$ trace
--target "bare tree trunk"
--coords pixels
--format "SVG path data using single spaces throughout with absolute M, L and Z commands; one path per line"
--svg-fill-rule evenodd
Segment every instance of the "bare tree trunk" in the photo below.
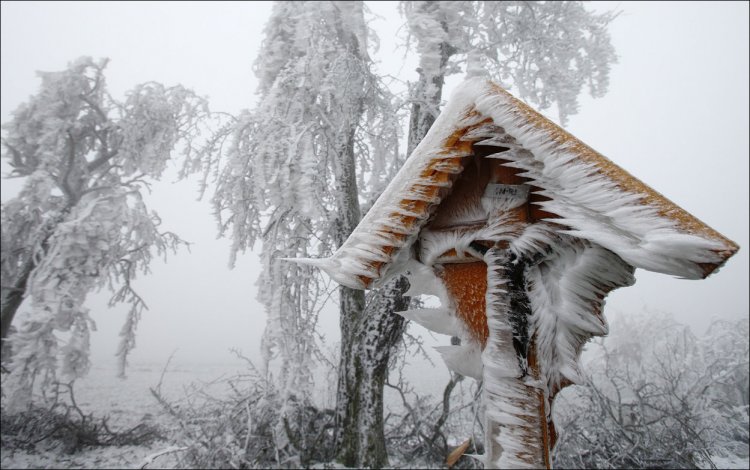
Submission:
M 412 102 L 407 149 L 409 155 L 422 140 L 438 117 L 445 75 L 445 67 L 449 58 L 456 50 L 446 42 L 439 45 L 441 60 L 439 74 L 431 74 L 422 68 L 418 69 L 419 76 Z M 430 83 L 434 86 L 434 93 L 429 96 L 426 92 Z M 447 30 L 447 24 L 443 28 Z
M 351 335 L 342 339 L 342 354 L 337 403 L 345 406 L 338 406 L 337 412 L 340 420 L 337 439 L 338 458 L 341 463 L 349 467 L 381 468 L 389 465 L 385 443 L 383 415 L 383 389 L 388 373 L 388 365 L 391 352 L 401 339 L 406 324 L 402 317 L 392 314 L 393 311 L 404 310 L 408 307 L 408 298 L 401 295 L 409 287 L 406 279 L 401 277 L 387 287 L 371 293 L 364 313 L 357 323 L 349 324 Z
M 404 319 L 393 312 L 407 310 L 411 299 L 403 295 L 410 287 L 405 277 L 400 276 L 368 296 L 368 301 L 365 306 L 364 291 L 357 291 L 344 287 L 340 287 L 341 329 L 342 333 L 336 411 L 337 416 L 336 437 L 337 460 L 349 467 L 381 468 L 389 465 L 384 436 L 383 405 L 384 385 L 388 375 L 388 364 L 392 352 L 400 342 L 407 325 Z M 411 154 L 437 118 L 444 79 L 444 68 L 453 50 L 445 42 L 441 46 L 441 65 L 439 74 L 428 76 L 420 70 L 420 79 L 417 85 L 411 113 L 407 153 Z M 345 226 L 347 235 L 354 229 L 359 220 L 359 207 L 355 192 L 347 196 L 347 204 L 357 205 L 357 220 L 351 227 Z M 346 162 L 352 166 L 351 178 L 353 182 L 347 186 L 356 188 L 353 148 L 352 155 Z M 429 82 L 435 85 L 435 92 L 430 96 L 424 96 Z
M 17 311 L 23 301 L 28 279 L 35 265 L 31 256 L 25 261 L 12 285 L 2 287 L 2 293 L 0 299 L 0 339 L 4 342 L 7 337 L 11 325 Z
M 434 50 L 422 51 L 418 70 L 419 78 L 411 97 L 412 102 L 407 149 L 409 155 L 422 140 L 438 117 L 444 82 L 447 63 L 451 56 L 457 52 L 453 46 L 446 42 L 432 43 L 424 46 Z M 435 16 L 440 7 L 437 2 L 424 2 L 418 7 L 422 13 L 431 16 Z M 449 27 L 447 21 L 441 19 L 440 24 L 444 32 L 448 33 Z M 437 65 L 434 61 L 434 56 L 439 56 L 440 60 Z
M 387 465 L 387 455 L 383 436 L 382 413 L 382 382 L 378 398 L 377 374 L 365 343 L 370 322 L 364 314 L 365 306 L 365 291 L 339 286 L 341 341 L 336 403 L 335 436 L 336 458 L 347 467 L 367 466 L 380 467 Z M 337 183 L 338 209 L 337 245 L 341 246 L 360 221 L 361 217 L 356 176 L 356 165 L 354 149 L 354 128 L 351 128 L 347 142 L 340 155 L 341 169 L 340 179 Z M 380 405 L 379 414 L 377 404 L 379 400 Z
M 23 263 L 11 285 L 5 285 L 6 280 L 2 279 L 3 285 L 0 295 L 0 340 L 4 343 L 9 333 L 12 322 L 25 297 L 29 277 L 36 266 L 33 255 L 29 254 L 27 259 Z M 46 255 L 49 240 L 55 228 L 70 211 L 70 205 L 62 211 L 60 216 L 49 226 L 45 230 L 44 240 L 41 245 Z
M 3 284 L 0 295 L 0 340 L 4 344 L 9 333 L 13 320 L 25 297 L 26 293 L 28 280 L 32 272 L 37 265 L 34 261 L 35 257 L 29 254 L 27 259 L 23 263 L 11 285 L 5 285 L 6 279 L 1 280 Z M 65 218 L 69 213 L 74 204 L 69 203 L 61 212 L 44 230 L 43 240 L 41 244 L 43 251 L 43 255 L 47 253 L 49 241 L 53 234 L 55 229 Z M 10 349 L 3 349 L 4 352 Z
M 387 378 L 390 353 L 403 334 L 405 323 L 403 318 L 391 312 L 407 309 L 409 300 L 402 295 L 408 288 L 408 282 L 402 277 L 384 288 L 370 294 L 366 304 L 365 291 L 339 287 L 340 303 L 341 353 L 337 386 L 335 439 L 337 460 L 349 467 L 381 468 L 389 465 L 385 443 L 383 417 L 383 388 Z M 354 229 L 361 218 L 356 178 L 356 166 L 354 150 L 354 128 L 342 153 L 342 168 L 338 191 L 339 197 L 339 247 Z

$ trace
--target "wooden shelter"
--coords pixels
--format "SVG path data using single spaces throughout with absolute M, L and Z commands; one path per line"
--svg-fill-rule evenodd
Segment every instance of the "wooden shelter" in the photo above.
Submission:
M 483 381 L 486 430 L 484 462 L 487 467 L 549 467 L 556 434 L 551 419 L 551 404 L 557 391 L 578 379 L 578 358 L 582 346 L 591 336 L 607 334 L 607 326 L 602 314 L 604 296 L 612 289 L 633 284 L 635 267 L 691 279 L 706 278 L 736 252 L 739 247 L 490 81 L 475 77 L 464 82 L 453 95 L 435 124 L 352 234 L 331 258 L 305 261 L 317 265 L 342 285 L 362 289 L 377 287 L 396 274 L 406 274 L 412 284 L 408 294 L 432 294 L 441 299 L 441 308 L 399 312 L 436 332 L 458 336 L 462 344 L 438 348 L 449 368 Z

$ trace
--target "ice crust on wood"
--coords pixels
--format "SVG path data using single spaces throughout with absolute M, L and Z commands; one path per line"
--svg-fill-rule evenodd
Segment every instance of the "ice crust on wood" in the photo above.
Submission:
M 533 313 L 531 320 L 532 329 L 536 334 L 536 345 L 542 376 L 546 390 L 550 393 L 560 389 L 564 378 L 575 384 L 579 382 L 578 360 L 583 344 L 593 336 L 600 336 L 608 334 L 608 327 L 602 311 L 607 293 L 616 288 L 634 285 L 633 268 L 612 252 L 587 241 L 562 235 L 555 244 L 555 248 L 545 260 L 527 270 L 527 290 Z
M 461 85 L 424 139 L 342 247 L 329 259 L 301 261 L 322 268 L 340 284 L 359 289 L 381 286 L 394 274 L 405 274 L 411 285 L 407 295 L 429 294 L 439 297 L 440 308 L 408 310 L 399 314 L 435 332 L 459 337 L 462 344 L 437 348 L 450 370 L 484 381 L 483 400 L 486 406 L 485 456 L 479 457 L 488 468 L 538 468 L 549 464 L 552 398 L 565 384 L 579 381 L 578 359 L 583 345 L 590 337 L 607 334 L 607 324 L 602 314 L 605 296 L 614 288 L 633 285 L 635 267 L 692 279 L 703 278 L 720 266 L 737 250 L 737 246 L 483 78 L 473 78 Z M 520 169 L 518 176 L 528 179 L 527 187 L 541 188 L 534 192 L 548 200 L 534 203 L 556 218 L 525 221 L 517 219 L 518 200 L 482 196 L 477 204 L 452 208 L 438 229 L 427 225 L 440 203 L 450 194 L 453 183 L 473 154 L 472 144 L 498 147 L 498 152 L 482 158 L 503 160 L 505 166 Z M 489 333 L 484 345 L 457 313 L 457 303 L 438 274 L 447 255 L 452 263 L 484 261 L 487 265 L 486 316 Z M 513 260 L 524 260 L 524 290 L 530 306 L 526 341 L 534 340 L 535 371 L 517 351 L 508 285 Z M 495 247 L 476 247 L 478 239 Z
M 538 203 L 542 209 L 561 216 L 555 221 L 566 227 L 565 233 L 591 241 L 615 253 L 629 264 L 644 269 L 692 279 L 706 277 L 702 264 L 720 265 L 736 250 L 736 246 L 695 219 L 682 223 L 685 212 L 631 176 L 626 177 L 635 184 L 628 188 L 611 174 L 627 174 L 597 153 L 598 164 L 589 158 L 593 151 L 539 115 L 528 109 L 513 97 L 483 78 L 470 78 L 456 90 L 434 125 L 350 237 L 333 256 L 320 264 L 338 283 L 354 288 L 376 287 L 401 270 L 409 257 L 400 255 L 411 247 L 418 233 L 447 192 L 434 194 L 429 188 L 441 187 L 449 191 L 452 182 L 422 176 L 431 169 L 459 172 L 450 160 L 470 155 L 470 147 L 446 145 L 458 131 L 470 130 L 462 136 L 466 141 L 503 146 L 510 149 L 501 156 L 523 172 L 519 175 L 531 179 L 530 183 L 542 189 L 539 194 L 551 200 Z M 404 201 L 424 201 L 427 208 L 416 208 Z M 499 129 L 514 139 L 512 143 L 500 140 Z M 545 120 L 545 125 L 537 124 L 534 120 Z M 569 140 L 561 141 L 560 134 Z M 373 280 L 367 283 L 362 277 Z

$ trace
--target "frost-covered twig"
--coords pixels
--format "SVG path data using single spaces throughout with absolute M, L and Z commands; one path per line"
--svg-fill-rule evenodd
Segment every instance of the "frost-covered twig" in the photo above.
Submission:
M 73 383 L 63 384 L 56 382 L 54 396 L 47 407 L 33 405 L 19 413 L 3 411 L 0 415 L 2 422 L 1 430 L 3 448 L 13 449 L 17 448 L 32 449 L 37 444 L 45 440 L 60 441 L 66 453 L 75 453 L 84 446 L 110 446 L 143 445 L 162 438 L 161 430 L 143 422 L 123 431 L 113 431 L 108 424 L 108 417 L 96 418 L 92 413 L 86 414 L 75 401 Z

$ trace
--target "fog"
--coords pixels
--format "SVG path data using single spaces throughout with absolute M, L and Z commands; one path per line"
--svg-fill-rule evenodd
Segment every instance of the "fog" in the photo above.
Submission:
M 571 117 L 568 131 L 742 247 L 723 269 L 703 281 L 689 281 L 637 270 L 637 285 L 611 293 L 604 314 L 609 317 L 644 311 L 669 311 L 700 334 L 714 317 L 731 318 L 748 315 L 748 111 L 750 107 L 748 96 L 748 3 L 705 2 L 632 3 L 592 5 L 599 10 L 618 8 L 623 11 L 609 29 L 620 61 L 612 68 L 609 92 L 599 100 L 582 95 L 580 113 Z M 117 98 L 137 83 L 154 80 L 169 85 L 180 83 L 209 98 L 213 110 L 235 113 L 254 104 L 256 83 L 252 68 L 271 7 L 270 2 L 162 2 L 124 3 L 74 2 L 3 2 L 1 8 L 0 89 L 2 122 L 8 122 L 14 109 L 38 89 L 39 81 L 33 72 L 60 70 L 80 55 L 111 58 L 106 74 L 111 93 Z M 142 319 L 133 360 L 164 361 L 174 350 L 182 360 L 207 362 L 227 360 L 230 346 L 253 356 L 257 355 L 266 315 L 255 297 L 260 264 L 256 253 L 240 255 L 235 270 L 228 269 L 229 241 L 217 238 L 218 229 L 207 200 L 199 201 L 197 179 L 176 183 L 172 177 L 155 186 L 146 201 L 162 216 L 165 229 L 178 233 L 193 245 L 165 262 L 154 262 L 152 274 L 139 277 L 134 285 L 149 307 Z M 369 25 L 381 34 L 380 50 L 373 55 L 381 71 L 409 81 L 416 78 L 413 56 L 405 62 L 396 3 L 375 1 L 368 6 L 380 16 Z M 126 308 L 107 308 L 107 292 L 92 294 L 88 304 L 99 331 L 91 335 L 94 361 L 112 360 Z M 337 310 L 334 305 L 322 317 L 328 348 L 334 348 L 338 323 Z M 20 180 L 2 180 L 2 201 L 14 197 L 20 186 Z M 456 75 L 449 80 L 444 98 L 461 78 Z M 2 173 L 7 176 L 9 168 L 3 160 Z

